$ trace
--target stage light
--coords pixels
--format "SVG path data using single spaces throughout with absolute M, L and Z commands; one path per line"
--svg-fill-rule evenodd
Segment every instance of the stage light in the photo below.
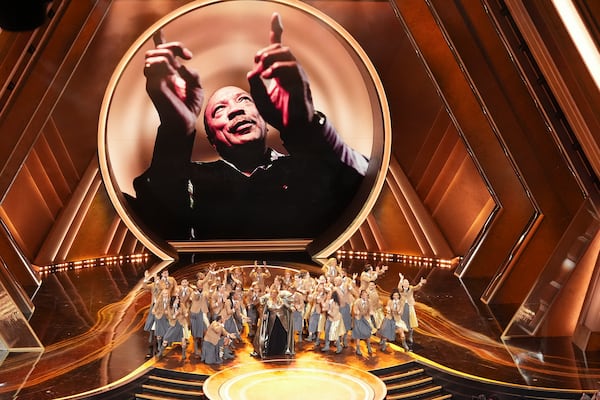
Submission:
M 138 254 L 134 254 L 122 256 L 106 256 L 98 258 L 65 262 L 43 266 L 39 268 L 39 272 L 43 275 L 68 270 L 78 270 L 84 268 L 89 268 L 99 266 L 112 265 L 116 265 L 127 262 L 138 263 L 147 261 L 150 256 L 146 253 L 142 253 Z
M 371 253 L 367 251 L 337 250 L 337 259 L 364 260 L 372 260 L 377 261 L 378 257 L 380 261 L 389 262 L 396 262 L 411 266 L 423 266 L 431 268 L 437 267 L 440 268 L 451 268 L 459 263 L 462 259 L 462 257 L 458 256 L 452 259 L 440 259 L 431 257 L 389 253 L 379 253 L 375 252 Z

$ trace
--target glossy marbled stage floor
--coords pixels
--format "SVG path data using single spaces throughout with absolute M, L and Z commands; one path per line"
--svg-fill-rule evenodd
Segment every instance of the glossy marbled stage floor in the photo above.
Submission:
M 0 399 L 53 399 L 74 395 L 117 382 L 154 365 L 191 372 L 209 374 L 241 363 L 258 362 L 248 356 L 248 343 L 241 343 L 234 359 L 219 367 L 205 365 L 192 357 L 182 362 L 177 346 L 169 351 L 162 360 L 146 360 L 147 336 L 142 327 L 148 308 L 149 294 L 141 289 L 140 283 L 144 270 L 153 267 L 142 263 L 125 263 L 50 274 L 44 277 L 43 283 L 34 300 L 37 309 L 29 322 L 45 347 L 44 353 L 0 353 Z M 372 370 L 409 361 L 415 358 L 463 376 L 527 386 L 545 387 L 577 391 L 597 389 L 600 385 L 600 358 L 598 354 L 581 353 L 565 338 L 535 340 L 529 339 L 504 343 L 498 340 L 501 332 L 497 321 L 485 310 L 480 309 L 449 270 L 434 270 L 411 268 L 390 264 L 390 271 L 378 282 L 382 292 L 390 291 L 396 284 L 399 270 L 411 278 L 426 275 L 429 281 L 418 297 L 419 328 L 415 336 L 416 341 L 414 353 L 406 353 L 395 345 L 383 353 L 376 348 L 372 357 L 357 357 L 350 347 L 338 355 L 315 351 L 312 344 L 304 343 L 299 346 L 297 359 L 342 363 L 364 370 Z M 191 277 L 207 263 L 170 269 L 176 278 Z M 302 263 L 274 260 L 268 260 L 269 264 L 318 270 Z M 249 264 L 250 260 L 227 260 L 218 262 L 223 266 Z M 362 265 L 348 266 L 358 271 Z

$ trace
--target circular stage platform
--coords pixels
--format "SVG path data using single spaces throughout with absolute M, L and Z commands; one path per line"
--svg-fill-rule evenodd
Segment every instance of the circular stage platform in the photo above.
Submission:
M 203 389 L 205 396 L 211 400 L 301 400 L 308 399 L 349 400 L 383 400 L 386 395 L 386 387 L 383 381 L 371 373 L 342 364 L 316 361 L 284 360 L 283 359 L 241 364 L 221 371 L 211 376 L 204 382 Z

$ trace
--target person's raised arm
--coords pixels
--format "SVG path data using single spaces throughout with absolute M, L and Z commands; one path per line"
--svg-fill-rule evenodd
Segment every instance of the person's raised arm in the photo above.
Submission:
M 252 95 L 257 107 L 267 122 L 282 132 L 295 126 L 307 126 L 313 118 L 314 110 L 308 79 L 304 71 L 288 47 L 282 45 L 282 38 L 283 28 L 280 15 L 274 12 L 271 19 L 271 25 L 269 35 L 269 45 L 256 53 L 254 59 L 254 67 L 247 75 Z M 271 80 L 268 89 L 263 80 Z
M 365 175 L 368 164 L 367 158 L 348 146 L 323 114 L 315 110 L 308 76 L 289 48 L 282 44 L 283 27 L 279 13 L 272 14 L 269 36 L 270 44 L 257 52 L 254 58 L 254 67 L 247 75 L 252 96 L 258 109 L 265 120 L 279 131 L 285 147 L 290 154 L 307 154 L 336 159 L 353 168 L 361 175 Z M 264 83 L 270 80 L 269 87 Z
M 189 162 L 195 134 L 195 127 L 204 99 L 203 93 L 198 74 L 194 71 L 187 68 L 180 60 L 189 60 L 193 57 L 191 51 L 178 42 L 172 42 L 164 43 L 163 34 L 159 31 L 153 36 L 155 47 L 145 53 L 145 59 L 144 74 L 146 78 L 146 90 L 159 116 L 160 124 L 157 135 L 152 162 L 153 165 L 168 162 Z
M 413 290 L 417 290 L 421 289 L 426 282 L 427 282 L 425 278 L 423 277 L 422 276 L 418 284 L 413 287 Z

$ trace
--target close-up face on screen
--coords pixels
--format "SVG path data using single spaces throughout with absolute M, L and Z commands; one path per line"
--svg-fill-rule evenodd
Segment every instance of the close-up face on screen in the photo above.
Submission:
M 324 234 L 334 240 L 346 234 L 364 218 L 386 166 L 386 146 L 387 104 L 376 73 L 367 57 L 350 35 L 328 17 L 301 3 L 249 1 L 208 2 L 186 6 L 166 16 L 146 31 L 123 57 L 106 92 L 99 128 L 99 145 L 103 176 L 118 212 L 140 234 L 171 242 L 246 240 L 312 240 Z

